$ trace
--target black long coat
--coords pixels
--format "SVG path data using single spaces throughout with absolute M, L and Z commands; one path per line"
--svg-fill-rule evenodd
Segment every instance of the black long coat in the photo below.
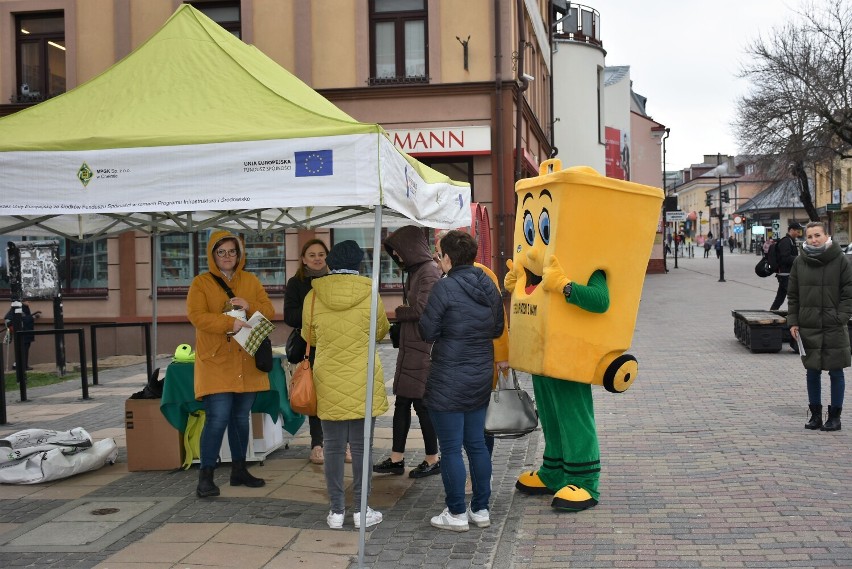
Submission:
M 384 247 L 391 256 L 396 252 L 402 259 L 402 268 L 408 274 L 404 287 L 405 304 L 396 308 L 395 318 L 401 325 L 399 350 L 393 384 L 393 393 L 398 396 L 421 400 L 424 394 L 426 381 L 430 365 L 430 355 L 432 343 L 424 340 L 421 336 L 418 324 L 433 286 L 441 278 L 441 271 L 433 260 L 423 229 L 415 226 L 403 226 L 384 240 Z
M 802 358 L 804 367 L 808 369 L 823 370 L 841 369 L 850 366 L 850 347 L 848 323 L 852 315 L 852 267 L 837 244 L 832 243 L 824 253 L 813 257 L 803 253 L 798 255 L 792 265 L 788 287 L 788 310 L 787 323 L 791 326 L 798 326 L 806 354 Z

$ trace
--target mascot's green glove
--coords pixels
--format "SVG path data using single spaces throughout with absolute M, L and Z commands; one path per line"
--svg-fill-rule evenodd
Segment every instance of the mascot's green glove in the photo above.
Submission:
M 518 278 L 518 276 L 514 269 L 514 267 L 512 259 L 507 259 L 506 264 L 508 271 L 504 278 L 504 286 L 506 290 L 510 293 L 514 292 Z
M 550 255 L 544 265 L 542 279 L 542 286 L 545 291 L 562 294 L 565 286 L 571 281 L 566 275 L 555 255 Z

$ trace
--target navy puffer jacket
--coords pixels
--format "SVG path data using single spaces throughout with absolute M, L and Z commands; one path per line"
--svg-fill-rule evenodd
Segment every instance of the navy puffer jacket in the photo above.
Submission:
M 499 292 L 494 284 L 482 270 L 471 265 L 460 265 L 451 269 L 446 277 L 437 282 L 432 290 L 420 323 L 421 336 L 427 341 L 433 341 L 430 369 L 423 400 L 428 409 L 440 412 L 469 412 L 488 406 L 494 366 L 492 339 L 501 336 L 504 324 L 503 307 Z

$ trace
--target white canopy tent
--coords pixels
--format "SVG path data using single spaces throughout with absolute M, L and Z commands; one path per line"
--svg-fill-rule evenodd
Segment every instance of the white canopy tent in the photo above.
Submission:
M 135 51 L 96 78 L 60 96 L 0 120 L 0 234 L 50 234 L 87 241 L 128 230 L 156 233 L 223 228 L 260 232 L 292 228 L 363 226 L 374 227 L 372 313 L 367 381 L 373 378 L 381 229 L 389 216 L 392 225 L 411 223 L 438 228 L 457 228 L 471 225 L 470 186 L 453 181 L 394 148 L 379 125 L 355 121 L 252 46 L 244 44 L 189 5 L 182 5 L 157 33 Z M 362 523 L 359 561 L 363 561 L 365 531 Z M 367 389 L 366 415 L 372 408 L 372 389 Z M 365 443 L 371 439 L 370 422 L 365 421 Z M 364 476 L 369 476 L 372 467 L 364 457 Z M 365 495 L 360 510 L 367 510 Z M 157 321 L 155 296 L 153 322 Z

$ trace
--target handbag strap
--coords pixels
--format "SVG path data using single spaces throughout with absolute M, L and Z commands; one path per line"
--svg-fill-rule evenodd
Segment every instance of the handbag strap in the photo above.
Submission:
M 519 382 L 514 368 L 507 368 L 506 370 L 498 374 L 498 381 L 495 390 L 504 390 L 509 389 L 520 390 Z M 512 377 L 512 384 L 509 383 L 509 371 L 511 371 Z
M 225 283 L 223 279 L 216 275 L 211 272 L 210 275 L 220 286 L 225 291 L 229 298 L 234 298 L 235 295 L 229 286 Z
M 314 291 L 312 298 L 310 316 L 311 320 L 311 324 L 308 328 L 308 334 L 305 353 L 304 360 L 308 360 L 309 358 L 312 346 L 311 345 L 311 335 L 313 324 L 314 308 L 316 296 L 316 292 Z

